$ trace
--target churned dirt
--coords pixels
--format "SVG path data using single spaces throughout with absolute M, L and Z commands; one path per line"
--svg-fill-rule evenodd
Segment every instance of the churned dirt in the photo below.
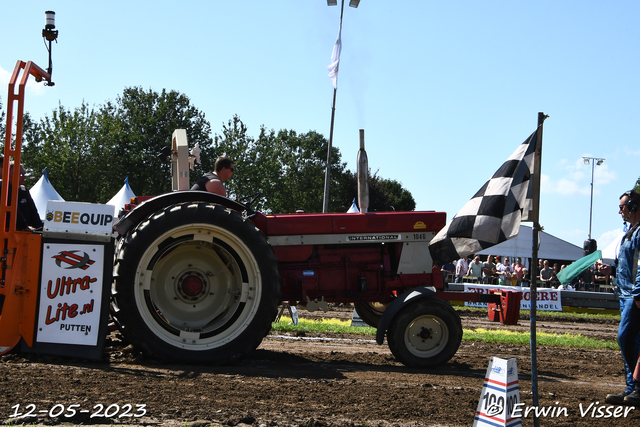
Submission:
M 288 336 L 272 333 L 253 354 L 233 365 L 217 367 L 165 364 L 143 358 L 119 339 L 119 333 L 110 334 L 104 361 L 73 360 L 50 356 L 13 353 L 0 357 L 0 423 L 38 425 L 116 424 L 195 426 L 217 425 L 234 426 L 472 426 L 490 356 L 516 358 L 518 362 L 520 398 L 526 407 L 532 405 L 531 360 L 530 347 L 464 341 L 450 363 L 436 369 L 409 369 L 396 361 L 386 345 L 378 346 L 372 336 Z M 622 359 L 618 351 L 569 349 L 537 347 L 539 407 L 556 410 L 538 418 L 541 426 L 640 426 L 640 409 L 615 412 L 603 403 L 606 394 L 622 392 L 624 383 Z M 578 333 L 600 339 L 615 339 L 617 326 L 613 320 L 590 323 L 547 321 L 543 315 L 537 323 L 537 331 Z M 517 326 L 501 326 L 486 321 L 476 313 L 462 312 L 463 326 L 529 330 L 530 320 L 522 319 Z M 301 317 L 351 317 L 351 309 L 334 307 L 326 313 L 300 311 Z M 533 415 L 522 419 L 524 426 L 534 426 Z M 33 415 L 17 419 L 10 416 L 29 412 Z

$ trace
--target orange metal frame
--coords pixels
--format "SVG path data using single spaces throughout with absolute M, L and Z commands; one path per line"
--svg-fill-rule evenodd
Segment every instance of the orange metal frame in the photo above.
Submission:
M 13 189 L 11 197 L 8 196 L 9 184 L 10 163 L 13 159 L 14 165 L 11 182 L 19 183 L 23 122 L 25 87 L 29 76 L 34 76 L 37 81 L 50 80 L 50 75 L 31 61 L 27 62 L 18 61 L 9 82 L 7 104 L 7 120 L 4 153 L 0 207 L 0 251 L 1 272 L 0 283 L 0 354 L 4 354 L 16 346 L 22 337 L 28 346 L 33 346 L 35 327 L 42 238 L 40 234 L 16 230 L 16 218 L 18 193 L 17 188 Z M 13 136 L 13 126 L 14 104 L 16 105 L 15 140 Z M 16 85 L 20 77 L 17 94 Z

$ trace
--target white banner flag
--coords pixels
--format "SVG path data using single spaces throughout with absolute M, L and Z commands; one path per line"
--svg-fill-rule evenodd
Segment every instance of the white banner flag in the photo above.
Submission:
M 331 59 L 331 64 L 326 68 L 330 71 L 328 75 L 332 81 L 334 89 L 337 89 L 337 79 L 339 68 L 340 57 L 341 51 L 341 37 L 342 19 L 340 23 L 338 36 L 333 49 Z

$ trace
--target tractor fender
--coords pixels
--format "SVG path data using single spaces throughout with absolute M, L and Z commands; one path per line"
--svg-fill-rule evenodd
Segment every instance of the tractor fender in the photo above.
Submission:
M 203 191 L 176 191 L 155 197 L 145 201 L 138 205 L 115 223 L 114 228 L 120 235 L 124 235 L 132 228 L 152 214 L 170 205 L 186 202 L 207 202 L 221 205 L 241 213 L 247 209 L 245 205 L 217 194 Z
M 408 304 L 424 298 L 429 298 L 436 294 L 435 287 L 421 286 L 406 291 L 389 304 L 389 305 L 385 310 L 379 322 L 376 335 L 376 340 L 377 344 L 382 345 L 388 328 L 392 320 L 397 313 Z

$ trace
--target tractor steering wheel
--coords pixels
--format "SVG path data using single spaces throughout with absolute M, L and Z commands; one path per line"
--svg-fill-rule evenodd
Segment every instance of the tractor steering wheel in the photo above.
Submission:
M 258 198 L 262 196 L 262 192 L 258 192 L 241 198 L 237 200 L 240 203 L 244 205 L 246 210 L 243 214 L 243 216 L 250 218 L 256 215 L 255 211 L 253 210 L 251 206 Z M 249 200 L 248 202 L 244 203 L 245 200 Z

